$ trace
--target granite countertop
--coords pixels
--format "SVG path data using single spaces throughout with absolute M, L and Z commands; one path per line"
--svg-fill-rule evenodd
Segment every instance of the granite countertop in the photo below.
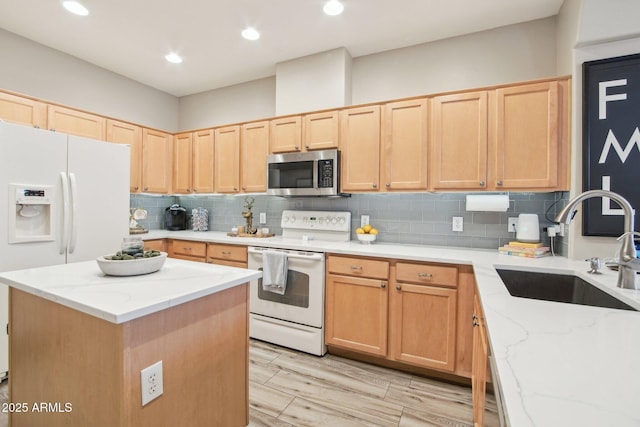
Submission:
M 363 245 L 357 241 L 337 242 L 306 241 L 278 238 L 249 238 L 229 237 L 223 232 L 198 232 L 188 231 L 172 232 L 157 230 L 144 235 L 142 239 L 169 238 L 272 247 L 374 257 L 394 258 L 418 261 L 465 264 L 473 266 L 487 326 L 491 351 L 495 359 L 496 373 L 502 391 L 506 413 L 510 425 L 519 427 L 578 426 L 640 426 L 640 412 L 637 408 L 637 399 L 640 394 L 640 370 L 636 367 L 640 348 L 640 312 L 585 306 L 511 297 L 495 268 L 524 270 L 576 275 L 635 308 L 640 310 L 640 291 L 620 289 L 616 287 L 617 272 L 606 269 L 598 276 L 587 274 L 588 263 L 560 257 L 530 259 L 499 254 L 496 250 L 485 250 L 378 243 Z
M 0 282 L 27 292 L 108 321 L 119 324 L 227 289 L 260 277 L 262 273 L 259 271 L 172 259 L 167 259 L 162 269 L 157 272 L 144 275 L 124 277 L 108 276 L 102 273 L 96 261 L 90 261 L 29 269 L 0 273 Z

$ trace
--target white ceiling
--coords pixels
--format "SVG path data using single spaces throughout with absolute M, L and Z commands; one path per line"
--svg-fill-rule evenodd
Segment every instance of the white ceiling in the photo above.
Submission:
M 81 0 L 91 10 L 88 17 L 72 16 L 61 7 L 61 0 L 1 0 L 0 5 L 0 27 L 4 29 L 176 96 L 182 96 L 274 75 L 277 63 L 344 46 L 355 57 L 556 15 L 564 0 L 343 0 L 345 7 L 343 15 L 332 17 L 322 13 L 323 0 Z M 243 39 L 239 32 L 246 26 L 253 26 L 262 33 L 259 41 L 251 42 Z M 184 57 L 184 62 L 178 65 L 167 63 L 163 56 L 173 49 Z

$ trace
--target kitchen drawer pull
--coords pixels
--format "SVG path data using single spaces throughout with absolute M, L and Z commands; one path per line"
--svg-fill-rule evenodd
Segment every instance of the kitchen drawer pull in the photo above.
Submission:
M 187 251 L 191 251 L 193 249 L 189 247 L 183 247 L 183 250 Z
M 486 186 L 485 185 L 485 181 L 480 181 L 479 185 L 482 187 Z
M 421 278 L 431 278 L 432 276 L 432 274 L 430 273 L 418 273 L 418 276 Z
M 397 286 L 396 284 L 396 288 L 399 292 L 402 288 L 401 289 L 401 285 L 398 284 Z
M 373 188 L 377 188 L 377 184 L 373 183 L 372 186 Z
M 386 183 L 386 187 L 389 188 L 391 187 L 391 184 L 390 183 Z
M 353 265 L 349 268 L 351 268 L 351 270 L 362 270 L 362 266 L 357 266 Z
M 480 325 L 475 319 L 472 324 L 473 327 L 476 327 Z
M 221 254 L 224 255 L 229 255 L 232 253 L 229 251 L 221 251 Z
M 385 282 L 381 282 L 380 287 L 382 288 L 386 288 L 386 284 Z
M 502 184 L 504 183 L 500 180 L 501 181 L 497 181 L 497 185 L 500 186 L 504 185 Z

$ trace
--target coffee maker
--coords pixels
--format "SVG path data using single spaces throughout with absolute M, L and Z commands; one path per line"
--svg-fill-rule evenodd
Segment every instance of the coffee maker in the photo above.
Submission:
M 187 226 L 187 213 L 185 208 L 177 204 L 173 204 L 165 209 L 165 228 L 171 231 L 186 230 Z

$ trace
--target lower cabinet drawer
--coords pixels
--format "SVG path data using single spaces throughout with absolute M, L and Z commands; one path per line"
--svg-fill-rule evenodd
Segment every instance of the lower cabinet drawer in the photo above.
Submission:
M 247 268 L 247 262 L 237 261 L 230 261 L 212 258 L 208 258 L 207 263 L 226 266 L 241 268 Z
M 458 267 L 427 264 L 407 263 L 398 262 L 396 265 L 396 280 L 400 282 L 408 282 L 420 284 L 437 285 L 456 288 L 458 280 Z
M 329 256 L 327 263 L 327 273 L 382 279 L 387 280 L 389 276 L 389 261 L 365 259 L 351 257 L 333 256 Z
M 199 262 L 205 262 L 205 258 L 201 257 L 197 257 L 179 254 L 174 254 L 172 257 L 172 258 L 185 260 Z
M 164 239 L 154 239 L 152 240 L 148 240 L 144 241 L 144 249 L 145 251 L 154 250 L 161 251 L 165 251 Z
M 198 242 L 183 240 L 172 240 L 172 250 L 173 254 L 180 254 L 195 257 L 200 257 L 205 258 L 207 251 L 207 244 L 203 242 Z M 177 255 L 173 257 L 178 258 Z
M 218 244 L 209 243 L 207 250 L 207 257 L 210 259 L 224 260 L 242 262 L 246 263 L 248 258 L 247 255 L 247 247 L 245 246 Z M 219 262 L 215 263 L 223 264 Z

